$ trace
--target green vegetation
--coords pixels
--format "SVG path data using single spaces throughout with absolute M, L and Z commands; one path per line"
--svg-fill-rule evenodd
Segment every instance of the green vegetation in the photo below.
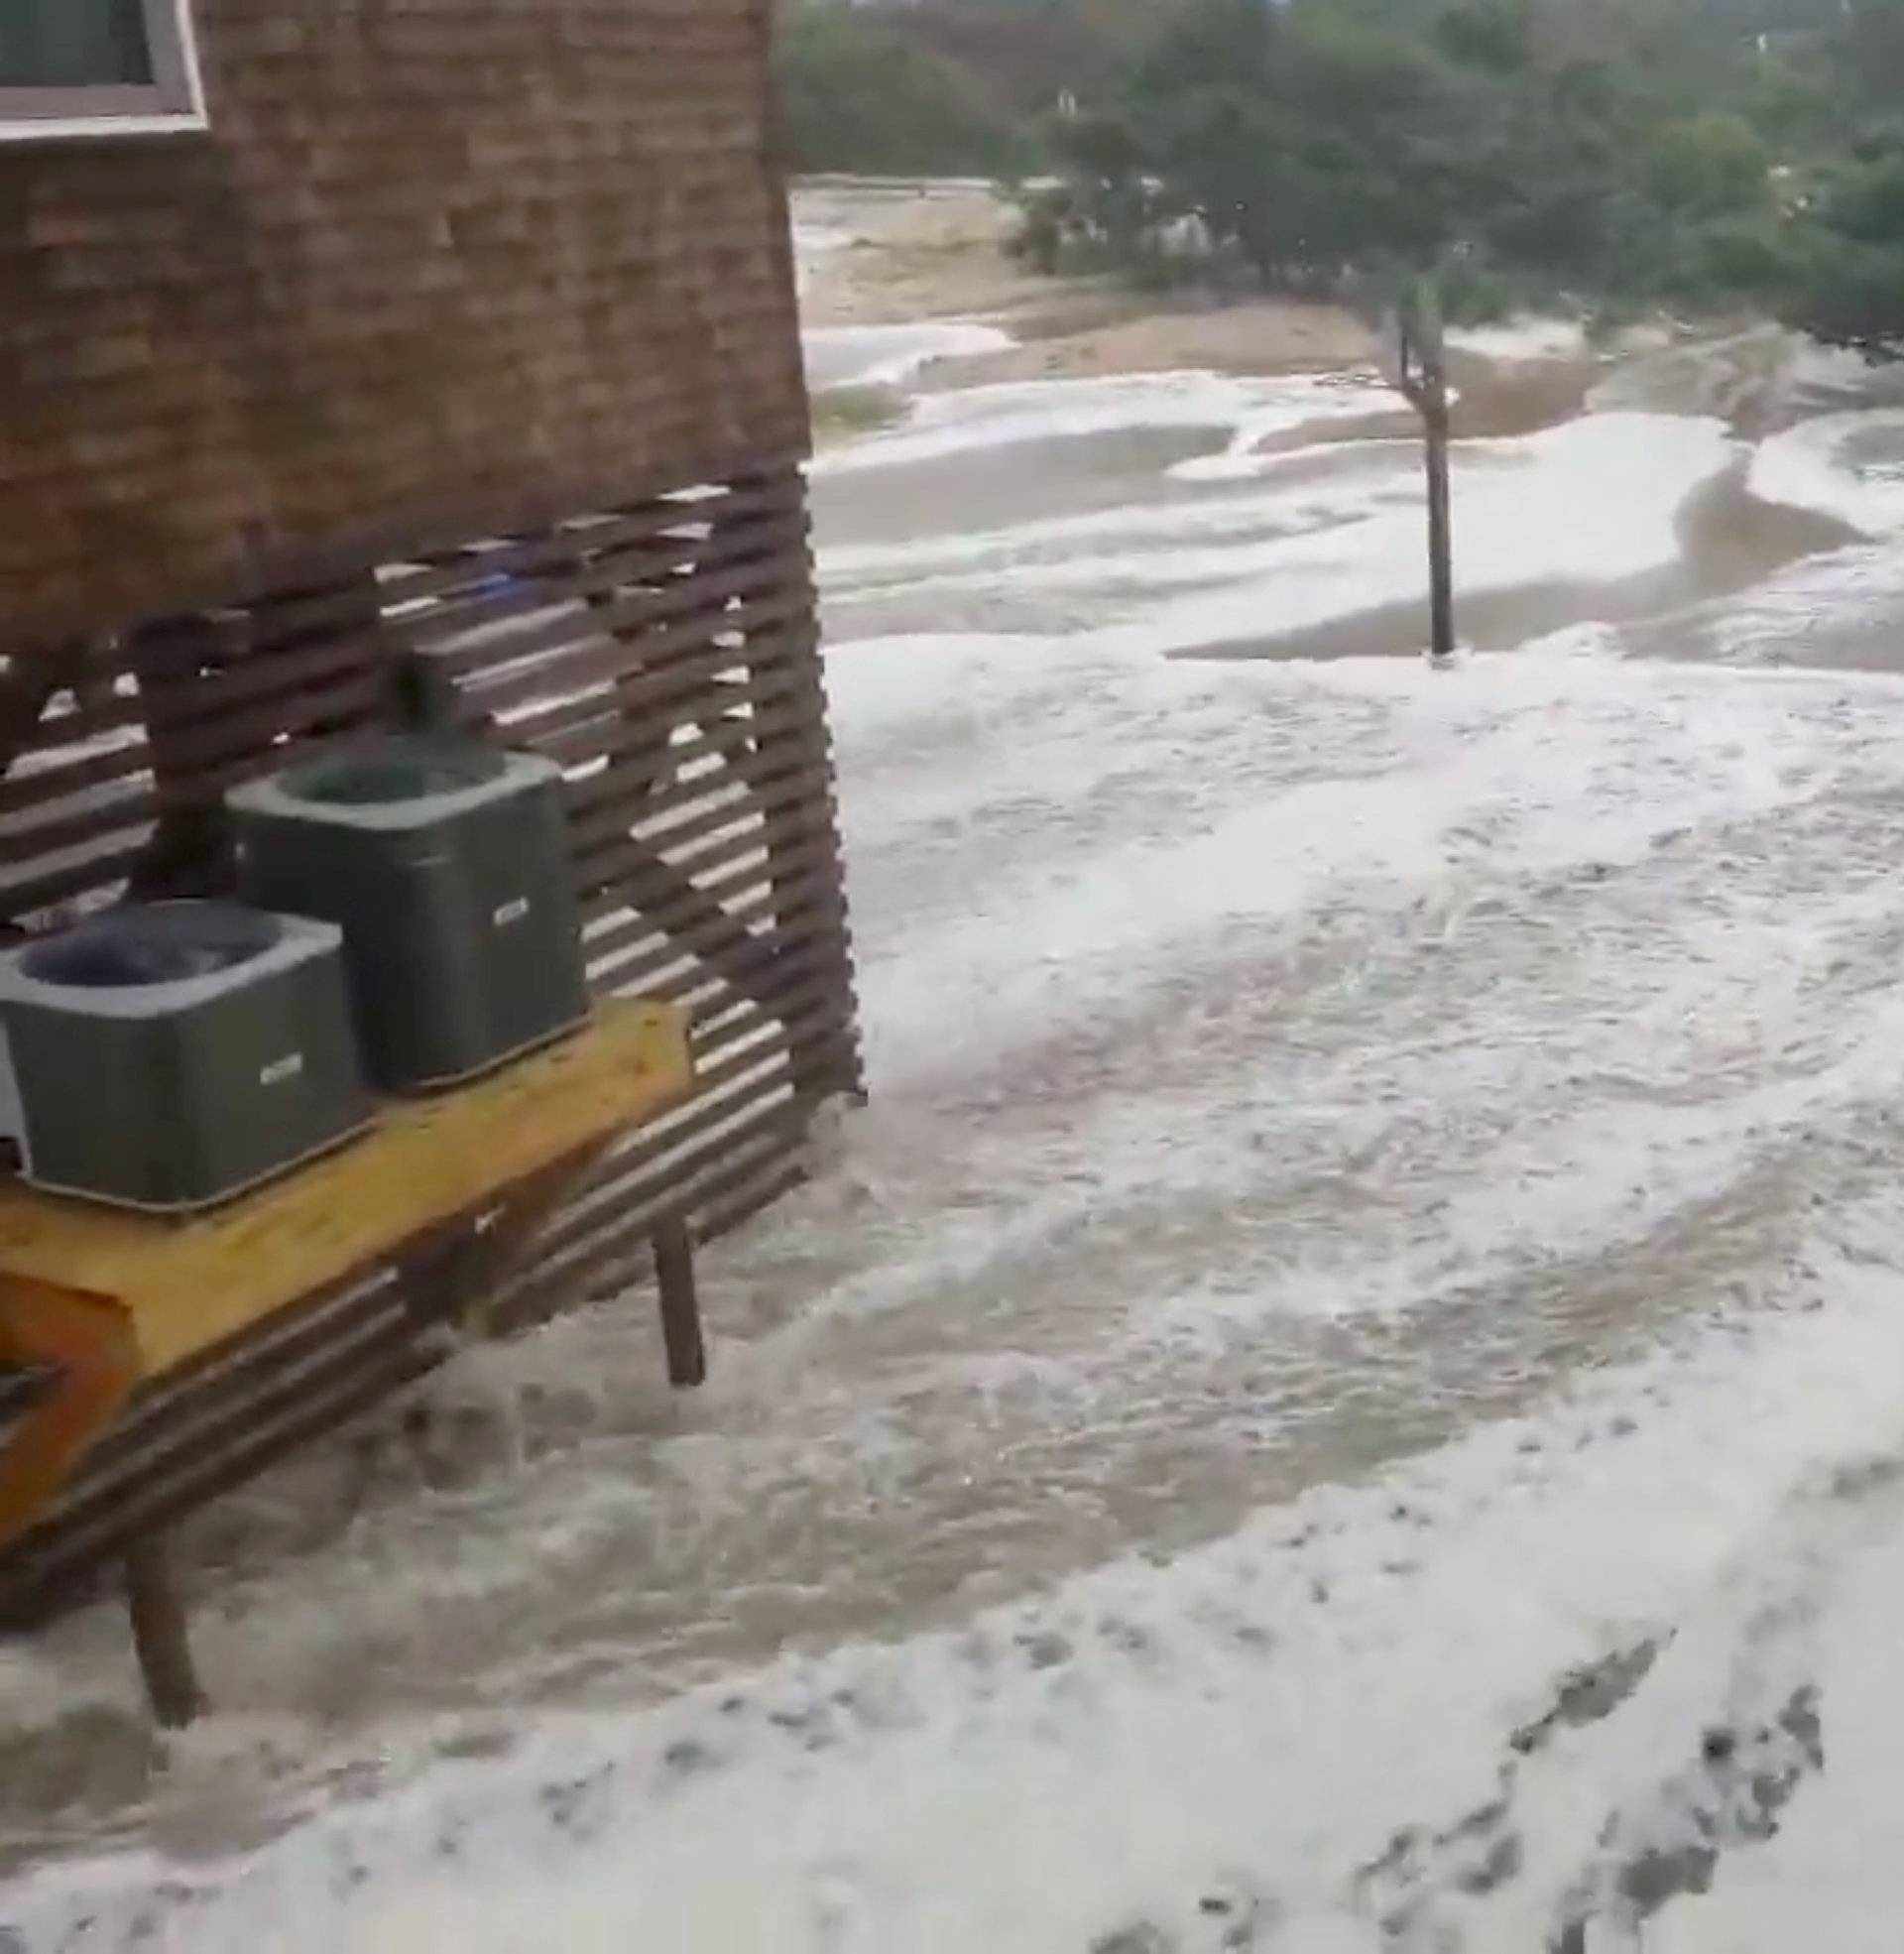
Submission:
M 1297 0 L 1276 11 L 1251 0 L 1185 0 L 1113 99 L 1049 127 L 1062 182 L 1027 198 L 1024 249 L 1044 263 L 1110 259 L 1159 277 L 1180 266 L 1186 245 L 1280 289 L 1335 292 L 1382 287 L 1403 273 L 1438 270 L 1451 315 L 1485 313 L 1529 301 L 1618 305 L 1767 303 L 1782 277 L 1782 213 L 1769 150 L 1751 113 L 1762 66 L 1754 44 L 1676 0 L 1580 0 L 1552 9 L 1528 0 L 1452 0 L 1435 8 L 1394 0 Z
M 887 15 L 838 3 L 794 7 L 780 21 L 776 62 L 781 139 L 789 166 L 800 173 L 846 172 L 871 175 L 1004 175 L 1022 167 L 1032 152 L 1029 119 L 1015 118 L 989 98 L 979 80 Z
M 896 9 L 805 0 L 786 18 L 781 90 L 792 159 L 809 168 L 1032 175 L 1015 248 L 1042 268 L 1111 267 L 1146 281 L 1242 279 L 1288 291 L 1372 296 L 1432 272 L 1453 317 L 1558 303 L 1610 313 L 1650 306 L 1770 311 L 1873 353 L 1904 350 L 1904 0 L 929 0 Z
M 1067 93 L 1091 95 L 1117 87 L 1124 63 L 1153 29 L 1157 0 L 918 0 L 918 4 L 867 5 L 858 0 L 778 0 L 777 73 L 782 142 L 795 171 L 952 176 L 1007 175 L 1048 164 L 1042 122 Z

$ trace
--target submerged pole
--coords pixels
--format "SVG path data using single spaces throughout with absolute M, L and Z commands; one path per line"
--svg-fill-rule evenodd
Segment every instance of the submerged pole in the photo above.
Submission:
M 190 1649 L 186 1613 L 178 1589 L 164 1536 L 155 1533 L 143 1535 L 126 1547 L 124 1563 L 129 1611 L 138 1662 L 156 1720 L 165 1729 L 180 1729 L 192 1723 L 208 1706 L 199 1684 Z
M 1396 321 L 1397 364 L 1390 377 L 1423 421 L 1427 492 L 1430 604 L 1430 660 L 1438 667 L 1453 662 L 1456 648 L 1452 554 L 1452 502 L 1450 456 L 1450 416 L 1443 333 L 1438 303 L 1431 286 L 1425 282 L 1416 288 L 1399 309 Z
M 1431 608 L 1430 658 L 1438 665 L 1452 662 L 1455 652 L 1449 418 L 1444 380 L 1436 398 L 1424 414 L 1428 506 Z

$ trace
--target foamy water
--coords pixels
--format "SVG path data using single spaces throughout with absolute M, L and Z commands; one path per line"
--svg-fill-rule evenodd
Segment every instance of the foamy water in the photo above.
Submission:
M 781 1665 L 647 1717 L 551 1720 L 510 1761 L 444 1770 L 385 1806 L 330 1814 L 209 1894 L 184 1878 L 147 1945 L 168 1948 L 607 1950 L 640 1941 L 661 1950 L 1047 1951 L 1149 1929 L 1148 1946 L 1368 1948 L 1383 1914 L 1407 1919 L 1406 1945 L 1536 1948 L 1579 1890 L 1615 1875 L 1609 1819 L 1671 1842 L 1699 1809 L 1695 1778 L 1707 1731 L 1771 1720 L 1816 1671 L 1817 1619 L 1848 1579 L 1870 1586 L 1872 1549 L 1904 1515 L 1895 1488 L 1865 1489 L 1827 1468 L 1889 1455 L 1897 1440 L 1904 1338 L 1882 1281 L 1845 1259 L 1859 1227 L 1893 1241 L 1898 1211 L 1887 1201 L 1813 1250 L 1824 1267 L 1770 1297 L 1754 1331 L 1709 1338 L 1575 1395 L 1537 1421 L 1497 1423 L 1368 1488 L 1314 1493 L 1162 1570 L 1134 1561 L 1105 1567 L 1039 1606 L 983 1615 L 960 1634 Z M 1566 1674 L 1652 1647 L 1651 1664 L 1627 1699 L 1532 1744 Z M 1674 1948 L 1782 1944 L 1704 1935 L 1690 1913 Z M 1865 1664 L 1866 1703 L 1888 1714 L 1896 1697 Z M 1852 1840 L 1870 1841 L 1870 1815 L 1851 1812 Z M 1804 1310 L 1829 1296 L 1831 1324 Z
M 1577 360 L 1591 352 L 1584 326 L 1579 320 L 1523 315 L 1491 325 L 1449 329 L 1447 343 L 1458 350 L 1501 364 L 1532 364 Z
M 1065 644 L 1096 626 L 1116 652 L 1152 655 L 1295 642 L 1306 632 L 1394 606 L 1419 605 L 1425 574 L 1423 494 L 1418 450 L 1408 441 L 1377 437 L 1324 449 L 1310 441 L 1252 464 L 1248 484 L 1219 493 L 1171 494 L 1171 480 L 1209 483 L 1192 460 L 1152 477 L 1148 499 L 993 529 L 950 529 L 914 544 L 830 548 L 822 553 L 830 619 L 837 633 L 857 633 L 869 611 L 882 633 L 922 631 L 935 617 L 1030 636 L 1060 625 Z M 1678 518 L 1695 492 L 1732 466 L 1742 451 L 1717 420 L 1625 411 L 1594 415 L 1520 437 L 1461 443 L 1453 475 L 1463 593 L 1471 598 L 1558 585 L 1612 586 L 1679 562 Z M 1008 441 L 1026 442 L 1089 431 L 1100 407 L 1168 403 L 1169 412 L 1213 416 L 1232 383 L 1192 375 L 1143 395 L 1108 394 L 1094 381 L 1044 387 L 1041 404 L 1013 388 Z M 891 492 L 933 507 L 928 463 L 945 454 L 916 431 L 876 438 L 847 450 L 861 471 L 883 466 L 894 476 Z M 1229 401 L 1233 428 L 1259 430 L 1268 414 L 1307 437 L 1316 428 L 1309 381 L 1248 383 L 1249 398 Z M 1291 397 L 1276 409 L 1262 403 L 1285 385 Z M 983 415 L 959 430 L 991 424 Z
M 1210 373 L 1113 375 L 1090 379 L 1000 383 L 928 395 L 917 400 L 903 426 L 828 451 L 813 464 L 816 476 L 825 477 L 945 458 L 968 451 L 1055 441 L 1123 430 L 1255 427 L 1270 403 L 1291 391 L 1291 383 L 1250 381 Z M 1327 414 L 1326 394 L 1304 382 L 1299 397 L 1274 410 L 1277 426 L 1297 426 L 1309 414 Z M 1365 388 L 1350 382 L 1346 400 L 1356 405 L 1365 399 Z
M 222 1508 L 194 1535 L 202 1658 L 225 1712 L 147 1770 L 117 1621 L 85 1612 L 0 1667 L 16 1859 L 0 1921 L 25 1949 L 744 1949 L 746 1954 L 1207 1954 L 1268 1948 L 1526 1954 L 1591 1918 L 1590 1948 L 1709 1950 L 1882 1945 L 1904 1399 L 1895 1112 L 1904 1084 L 1903 682 L 1876 671 L 1780 671 L 1635 657 L 1634 580 L 1675 571 L 1697 503 L 1751 469 L 1821 498 L 1864 495 L 1873 423 L 1746 449 L 1718 420 L 1625 410 L 1463 451 L 1458 467 L 1464 590 L 1570 597 L 1582 620 L 1436 673 L 1414 657 L 1303 658 L 1306 634 L 1418 600 L 1415 457 L 1336 411 L 1359 388 L 1179 376 L 932 395 L 905 426 L 843 450 L 829 480 L 918 514 L 903 542 L 822 495 L 824 582 L 843 634 L 829 666 L 875 1103 L 822 1132 L 813 1186 L 706 1261 L 716 1382 L 692 1401 L 658 1392 L 649 1323 L 603 1309 L 466 1359 L 429 1387 L 442 1451 L 383 1423 Z M 1776 559 L 1699 618 L 1700 652 L 1800 640 L 1804 619 L 1897 614 L 1868 549 Z M 1021 480 L 1028 513 L 968 513 L 992 467 Z M 1166 655 L 1261 640 L 1281 656 L 1217 664 Z
M 1177 1947 L 1363 1944 L 1395 1906 L 1471 1948 L 1522 1948 L 1603 1865 L 1607 1821 L 1646 1831 L 1716 1719 L 1772 1715 L 1811 1646 L 1781 1615 L 1890 1511 L 1885 1482 L 1837 1481 L 1895 1443 L 1904 1364 L 1889 1125 L 1904 1069 L 1889 786 L 1904 765 L 1898 685 L 1621 665 L 1576 639 L 1443 676 L 1406 663 L 1203 669 L 923 644 L 858 654 L 835 671 L 880 1103 L 826 1185 L 709 1271 L 716 1301 L 851 1229 L 877 1246 L 751 1337 L 729 1318 L 713 1429 L 640 1444 L 661 1467 L 640 1494 L 678 1537 L 632 1585 L 674 1582 L 698 1550 L 751 1592 L 801 1578 L 862 1591 L 857 1624 L 793 1656 L 744 1662 L 651 1707 L 485 1717 L 476 1761 L 412 1719 L 385 1730 L 380 1794 L 332 1801 L 249 1861 L 99 1863 L 27 1881 L 13 1905 L 30 1947 L 53 1946 L 79 1910 L 101 1922 L 81 1945 L 186 1948 L 612 1945 L 777 1950 L 1081 1947 L 1147 1922 Z M 598 1436 L 594 1455 L 531 1467 L 483 1493 L 520 1533 L 483 1529 L 483 1551 L 564 1576 L 559 1526 L 602 1526 L 617 1450 Z M 350 1603 L 360 1631 L 461 1574 L 465 1608 L 510 1585 L 440 1508 L 371 1527 L 402 1580 Z M 1630 1700 L 1529 1757 L 1514 1748 L 1577 1668 L 1652 1642 L 1671 1646 Z M 174 1825 L 256 1767 L 214 1730 L 170 1782 Z M 1511 1835 L 1522 1870 L 1484 1894 L 1466 1890 Z M 681 1615 L 741 1605 L 714 1590 L 674 1598 Z M 259 1610 L 316 1605 L 295 1577 Z M 908 1591 L 906 1560 L 930 1564 L 936 1596 Z
M 1904 410 L 1859 411 L 1819 417 L 1802 423 L 1762 444 L 1754 458 L 1751 479 L 1753 491 L 1765 500 L 1826 513 L 1871 536 L 1895 536 L 1904 526 Z
M 895 388 L 903 386 L 934 361 L 982 355 L 1007 349 L 1012 342 L 1003 330 L 974 321 L 927 321 L 913 324 L 815 328 L 806 334 L 804 345 L 809 384 L 817 391 L 850 386 Z

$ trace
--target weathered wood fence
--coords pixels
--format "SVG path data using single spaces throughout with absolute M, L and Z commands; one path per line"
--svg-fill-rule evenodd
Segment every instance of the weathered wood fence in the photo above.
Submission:
M 801 1178 L 805 1134 L 816 1107 L 861 1086 L 850 946 L 822 693 L 803 482 L 792 462 L 522 533 L 490 536 L 228 608 L 167 618 L 117 636 L 15 654 L 0 681 L 0 916 L 29 933 L 121 896 L 218 893 L 231 879 L 221 794 L 302 750 L 426 715 L 558 760 L 563 769 L 592 975 L 598 990 L 679 1000 L 695 1012 L 699 1091 L 689 1106 L 617 1151 L 584 1194 L 548 1223 L 504 1312 L 505 1328 L 645 1281 L 655 1217 L 682 1215 L 702 1241 L 742 1222 Z M 325 1296 L 150 1395 L 98 1448 L 57 1515 L 0 1557 L 0 1614 L 18 1615 L 59 1594 L 144 1529 L 168 1523 L 440 1363 L 456 1341 L 380 1280 Z M 5 1387 L 17 1404 L 34 1381 L 13 1377 Z

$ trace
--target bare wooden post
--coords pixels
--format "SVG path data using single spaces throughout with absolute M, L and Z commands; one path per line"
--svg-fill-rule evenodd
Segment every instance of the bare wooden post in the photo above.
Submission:
M 1449 422 L 1445 384 L 1438 384 L 1437 397 L 1424 417 L 1428 494 L 1431 594 L 1431 657 L 1437 664 L 1451 661 L 1455 655 Z
M 691 1242 L 684 1218 L 672 1217 L 655 1225 L 653 1243 L 670 1384 L 678 1389 L 694 1389 L 706 1384 L 707 1360 L 694 1272 Z
M 1397 320 L 1398 364 L 1391 377 L 1422 420 L 1424 431 L 1429 537 L 1431 659 L 1438 665 L 1452 662 L 1456 651 L 1452 555 L 1452 510 L 1450 462 L 1450 419 L 1444 345 L 1439 310 L 1432 289 L 1424 284 L 1403 307 Z
M 189 1644 L 186 1614 L 177 1589 L 164 1536 L 152 1533 L 137 1540 L 126 1550 L 125 1565 L 128 1604 L 135 1649 L 148 1696 L 158 1723 L 166 1729 L 184 1728 L 209 1707 L 197 1681 Z

